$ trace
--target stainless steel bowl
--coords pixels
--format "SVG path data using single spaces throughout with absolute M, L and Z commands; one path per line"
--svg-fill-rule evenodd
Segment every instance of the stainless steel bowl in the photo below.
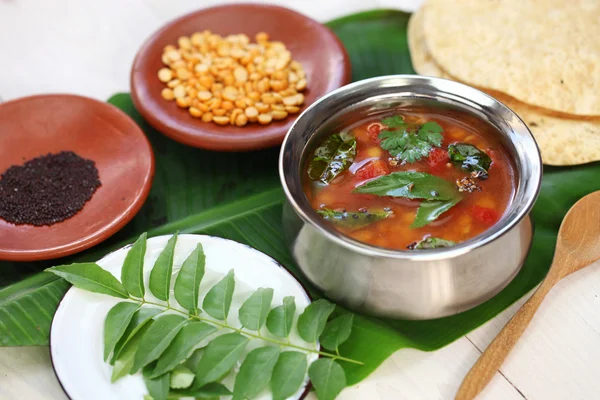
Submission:
M 279 163 L 280 178 L 287 198 L 283 221 L 285 234 L 295 260 L 308 279 L 330 298 L 358 311 L 385 317 L 417 319 L 431 319 L 458 313 L 478 305 L 501 291 L 518 273 L 529 250 L 532 238 L 532 227 L 528 215 L 538 195 L 542 173 L 541 157 L 537 146 L 528 128 L 510 109 L 491 97 L 475 89 L 459 83 L 442 79 L 408 75 L 378 77 L 360 81 L 335 90 L 312 105 L 300 115 L 283 142 Z M 307 160 L 324 136 L 369 116 L 401 109 L 408 106 L 419 106 L 449 109 L 488 124 L 498 132 L 498 138 L 514 161 L 517 183 L 512 200 L 505 214 L 497 224 L 479 236 L 451 248 L 420 251 L 395 251 L 368 245 L 352 239 L 336 231 L 312 209 L 303 191 L 303 174 Z

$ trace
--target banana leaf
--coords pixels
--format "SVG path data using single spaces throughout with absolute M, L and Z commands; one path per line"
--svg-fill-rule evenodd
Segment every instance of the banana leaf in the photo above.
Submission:
M 150 236 L 172 233 L 177 230 L 183 233 L 200 233 L 220 236 L 246 243 L 272 256 L 286 266 L 316 297 L 320 294 L 307 283 L 299 272 L 282 240 L 281 213 L 284 198 L 277 176 L 277 149 L 237 154 L 209 152 L 183 146 L 163 136 L 148 126 L 135 110 L 128 94 L 118 94 L 108 100 L 135 119 L 149 137 L 156 155 L 156 175 L 149 198 L 140 212 L 123 230 L 101 245 L 68 259 L 29 263 L 0 262 L 0 346 L 47 345 L 52 316 L 61 297 L 68 288 L 66 282 L 42 271 L 46 267 L 75 261 L 96 260 L 108 252 L 130 242 L 143 231 L 148 231 Z M 364 366 L 344 365 L 350 385 L 363 379 L 391 354 L 400 348 L 409 347 L 430 351 L 443 347 L 489 320 L 521 297 L 541 281 L 550 266 L 559 225 L 567 210 L 581 197 L 600 188 L 600 164 L 596 163 L 572 168 L 545 168 L 540 197 L 532 213 L 536 229 L 531 252 L 522 271 L 506 289 L 489 301 L 467 312 L 441 319 L 425 321 L 386 320 L 356 315 L 352 336 L 340 349 L 344 355 L 365 362 Z M 414 73 L 410 60 L 406 39 L 406 27 L 409 15 L 401 12 L 381 10 L 356 14 L 326 24 L 342 39 L 351 58 L 354 80 L 387 74 Z

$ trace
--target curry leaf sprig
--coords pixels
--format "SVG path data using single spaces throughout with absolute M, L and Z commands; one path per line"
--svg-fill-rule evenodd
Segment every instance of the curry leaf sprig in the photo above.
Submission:
M 233 399 L 252 399 L 269 387 L 275 399 L 286 399 L 298 391 L 308 375 L 319 399 L 333 400 L 346 385 L 345 373 L 339 362 L 363 363 L 341 356 L 339 348 L 351 335 L 353 319 L 351 314 L 337 313 L 333 319 L 335 305 L 323 299 L 312 302 L 296 319 L 296 306 L 294 296 L 285 297 L 282 304 L 271 308 L 274 291 L 270 288 L 259 288 L 244 301 L 238 312 L 239 325 L 231 325 L 228 320 L 235 287 L 234 270 L 230 271 L 204 295 L 201 305 L 199 287 L 205 273 L 206 258 L 201 243 L 190 253 L 179 270 L 173 273 L 177 233 L 170 238 L 151 269 L 148 287 L 144 285 L 144 261 L 147 237 L 143 233 L 129 250 L 121 270 L 121 281 L 95 263 L 84 263 L 53 267 L 46 270 L 66 279 L 78 288 L 123 299 L 108 312 L 104 326 L 104 360 L 113 365 L 112 382 L 140 370 L 149 393 L 144 400 L 164 400 L 182 397 L 216 398 L 233 394 Z M 305 343 L 314 344 L 319 340 L 325 351 L 294 343 L 289 339 L 294 330 Z M 239 365 L 232 388 L 227 388 L 222 382 Z M 309 365 L 308 354 L 316 354 L 321 357 Z M 256 341 L 250 353 L 246 351 L 251 341 Z M 146 288 L 157 300 L 148 298 Z

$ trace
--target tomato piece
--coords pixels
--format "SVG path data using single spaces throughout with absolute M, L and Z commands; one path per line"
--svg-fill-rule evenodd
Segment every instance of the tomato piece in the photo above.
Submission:
M 446 165 L 450 160 L 448 153 L 446 150 L 439 148 L 435 148 L 430 151 L 427 161 L 428 165 L 433 169 L 440 169 Z
M 492 164 L 491 167 L 495 167 L 494 166 L 498 167 L 499 165 L 499 156 L 496 152 L 495 150 L 487 149 L 486 152 L 491 159 L 492 160 Z
M 365 165 L 360 168 L 356 173 L 356 177 L 360 179 L 360 180 L 364 180 L 374 178 L 383 175 L 389 174 L 389 168 L 385 161 L 381 160 L 374 160 L 369 162 Z
M 486 224 L 491 225 L 498 221 L 500 217 L 499 213 L 495 209 L 474 205 L 471 210 L 471 213 L 476 220 L 482 223 Z
M 379 141 L 378 137 L 380 133 L 383 126 L 382 124 L 378 123 L 373 123 L 367 126 L 367 131 L 370 139 L 375 142 L 379 142 Z

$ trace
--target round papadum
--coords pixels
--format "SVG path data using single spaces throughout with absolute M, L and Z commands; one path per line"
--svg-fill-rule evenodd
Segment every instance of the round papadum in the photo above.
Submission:
M 502 92 L 522 102 L 564 113 L 595 116 L 600 116 L 600 0 L 429 0 L 426 4 L 423 22 L 427 47 L 436 63 L 453 76 L 470 85 Z
M 575 165 L 600 160 L 600 119 L 579 120 L 566 118 L 561 118 L 546 114 L 541 110 L 518 101 L 502 93 L 488 91 L 488 93 L 502 102 L 516 113 L 528 126 L 534 135 L 542 153 L 543 163 L 550 165 Z M 423 25 L 423 7 L 410 18 L 408 30 L 408 40 L 413 67 L 419 74 L 444 78 L 459 81 L 441 68 L 432 58 L 426 46 Z

